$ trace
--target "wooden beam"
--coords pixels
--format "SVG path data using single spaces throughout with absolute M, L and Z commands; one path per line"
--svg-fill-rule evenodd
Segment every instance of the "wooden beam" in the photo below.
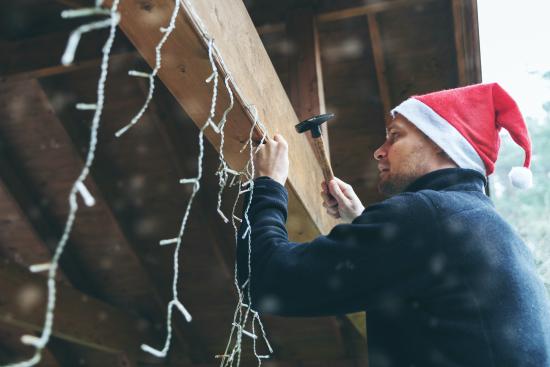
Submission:
M 0 255 L 3 259 L 11 261 L 26 268 L 30 265 L 49 262 L 53 253 L 53 246 L 61 233 L 57 227 L 57 223 L 43 209 L 38 198 L 28 184 L 19 170 L 7 149 L 8 144 L 0 138 Z M 67 285 L 76 285 L 80 289 L 86 289 L 93 292 L 92 286 L 79 269 L 70 245 L 61 259 L 57 279 Z M 24 356 L 32 354 L 32 348 L 24 345 L 20 342 L 21 331 L 4 325 L 0 330 L 0 340 L 13 353 L 10 357 L 3 358 L 3 360 L 15 360 Z M 50 342 L 42 355 L 41 365 L 48 366 L 60 366 L 55 359 L 58 351 L 53 348 Z M 43 272 L 38 275 L 46 276 L 47 272 Z M 66 349 L 71 349 L 72 345 L 68 345 Z
M 316 21 L 313 12 L 309 9 L 300 9 L 290 14 L 286 27 L 288 34 L 292 39 L 294 51 L 290 58 L 289 65 L 290 99 L 299 119 L 303 120 L 315 115 L 326 113 L 321 60 L 320 47 Z M 366 322 L 360 323 L 347 322 L 342 329 L 348 326 L 356 327 L 361 335 L 366 335 Z M 354 320 L 365 320 L 363 311 L 349 316 Z M 325 147 L 328 147 L 327 125 L 323 124 L 323 137 L 325 141 Z M 340 337 L 351 334 L 345 330 L 341 333 L 338 327 L 336 332 Z M 313 145 L 312 137 L 307 133 L 308 141 Z M 342 345 L 347 344 L 347 339 Z
M 299 9 L 291 13 L 287 22 L 287 32 L 294 46 L 289 62 L 290 99 L 297 116 L 300 121 L 326 112 L 322 71 L 320 47 L 316 21 L 312 9 Z M 329 142 L 327 124 L 323 124 L 322 128 L 324 144 L 327 155 L 330 160 Z M 318 160 L 322 159 L 314 144 L 311 134 L 305 134 Z
M 153 342 L 145 320 L 137 318 L 82 293 L 71 287 L 58 282 L 57 306 L 53 331 L 53 335 L 62 339 L 91 348 L 111 353 L 127 353 L 130 357 L 145 361 L 150 360 L 149 356 L 140 350 L 140 345 L 144 342 Z M 41 331 L 43 323 L 43 310 L 46 306 L 46 284 L 41 277 L 8 261 L 1 261 L 0 267 L 0 323 L 23 329 L 32 332 Z
M 101 58 L 101 49 L 107 37 L 107 32 L 99 31 L 92 37 L 83 37 L 77 51 L 74 63 L 68 66 L 62 65 L 60 61 L 70 35 L 64 32 L 44 35 L 38 37 L 0 44 L 0 52 L 4 59 L 0 66 L 0 81 L 10 81 L 43 77 L 74 71 L 82 68 L 100 64 Z M 135 58 L 136 52 L 126 38 L 122 35 L 118 38 L 112 51 L 111 64 L 125 64 Z
M 336 10 L 322 13 L 316 16 L 319 22 L 330 22 L 348 19 L 349 18 L 393 10 L 405 7 L 414 6 L 420 6 L 426 3 L 436 1 L 448 1 L 446 0 L 395 0 L 391 1 L 381 1 L 373 4 L 369 4 L 350 8 Z
M 477 0 L 452 0 L 452 5 L 454 24 L 455 45 L 456 49 L 459 85 L 462 86 L 481 82 L 481 67 L 479 33 L 477 11 Z
M 5 257 L 22 265 L 27 266 L 38 263 L 48 262 L 53 254 L 55 245 L 61 234 L 58 224 L 40 203 L 40 198 L 33 189 L 21 169 L 16 164 L 16 160 L 9 148 L 9 143 L 0 136 L 0 192 L 2 215 L 10 216 L 12 220 L 6 220 L 6 224 L 14 224 L 14 216 L 17 216 L 20 227 L 16 228 L 1 226 L 0 247 L 5 249 Z M 57 278 L 79 289 L 86 289 L 89 294 L 96 294 L 93 285 L 84 276 L 76 261 L 70 242 L 66 252 L 60 260 L 60 270 Z M 15 228 L 18 233 L 13 233 Z M 12 247 L 17 243 L 17 248 Z
M 240 152 L 249 135 L 254 117 L 247 104 L 256 106 L 260 120 L 264 123 L 270 135 L 280 131 L 287 139 L 290 146 L 290 171 L 288 183 L 290 202 L 291 221 L 297 222 L 300 229 L 293 234 L 294 238 L 311 239 L 320 232 L 326 233 L 337 223 L 322 210 L 318 187 L 322 179 L 321 167 L 315 161 L 311 147 L 306 143 L 306 137 L 296 134 L 294 127 L 298 120 L 257 33 L 243 3 L 237 0 L 220 1 L 182 1 L 182 14 L 177 18 L 175 30 L 163 47 L 165 57 L 159 73 L 160 78 L 197 125 L 202 126 L 206 120 L 210 108 L 211 88 L 205 81 L 212 72 L 207 53 L 207 41 L 199 36 L 192 19 L 198 17 L 215 41 L 216 47 L 224 61 L 223 66 L 218 62 L 222 78 L 230 72 L 233 78 L 233 88 L 236 95 L 236 106 L 229 115 L 230 122 L 226 128 L 225 155 L 230 166 L 235 169 L 242 169 L 248 158 L 248 152 Z M 168 1 L 145 1 L 141 2 L 122 2 L 120 9 L 122 14 L 120 26 L 149 64 L 154 65 L 155 59 L 154 48 L 162 35 L 159 29 L 167 24 L 174 5 Z M 221 85 L 218 99 L 217 120 L 228 104 L 228 95 Z M 205 135 L 217 148 L 220 137 L 208 128 Z M 261 132 L 256 128 L 254 136 L 259 140 Z M 143 34 L 151 35 L 143 38 Z
M 387 81 L 383 47 L 381 38 L 377 19 L 375 14 L 371 13 L 367 15 L 369 29 L 370 41 L 372 49 L 379 91 L 380 99 L 382 103 L 385 120 L 388 121 L 391 119 L 390 112 L 392 104 L 388 81 Z

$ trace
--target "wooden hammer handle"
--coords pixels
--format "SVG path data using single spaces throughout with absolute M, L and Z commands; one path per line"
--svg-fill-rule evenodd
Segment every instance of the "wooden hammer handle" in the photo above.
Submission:
M 321 165 L 326 184 L 328 185 L 329 181 L 334 178 L 333 170 L 332 169 L 325 150 L 324 143 L 322 137 L 317 138 L 312 138 L 316 150 L 316 154 L 318 158 Z

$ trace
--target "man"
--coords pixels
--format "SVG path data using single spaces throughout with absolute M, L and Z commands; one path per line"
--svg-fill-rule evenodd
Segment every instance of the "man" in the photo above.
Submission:
M 327 212 L 346 223 L 338 225 L 326 236 L 319 237 L 307 244 L 289 243 L 285 225 L 287 210 L 287 194 L 284 185 L 288 172 L 287 142 L 279 134 L 260 148 L 255 158 L 257 177 L 248 214 L 251 223 L 250 280 L 248 272 L 249 249 L 247 236 L 239 242 L 237 251 L 239 280 L 251 294 L 251 305 L 261 312 L 292 316 L 315 316 L 367 311 L 368 346 L 370 367 L 448 366 L 487 367 L 523 366 L 536 367 L 550 366 L 550 304 L 545 287 L 537 274 L 531 254 L 514 230 L 501 218 L 484 192 L 486 176 L 493 172 L 499 145 L 498 131 L 504 126 L 525 152 L 524 167 L 512 169 L 510 177 L 515 187 L 530 187 L 530 143 L 524 121 L 514 101 L 499 85 L 494 83 L 476 85 L 410 98 L 392 111 L 393 119 L 387 126 L 387 140 L 373 153 L 379 168 L 379 190 L 390 197 L 365 209 L 349 185 L 336 179 L 323 186 L 322 195 Z M 244 224 L 240 234 L 246 233 Z

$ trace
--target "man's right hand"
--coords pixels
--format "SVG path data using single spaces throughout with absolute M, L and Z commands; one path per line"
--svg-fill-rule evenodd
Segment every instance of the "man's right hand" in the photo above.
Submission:
M 346 223 L 350 223 L 363 212 L 364 207 L 359 199 L 350 185 L 335 177 L 334 179 L 329 182 L 328 188 L 325 181 L 322 182 L 322 188 L 321 195 L 323 199 L 323 205 L 326 209 L 328 214 L 333 217 L 338 219 L 339 218 Z

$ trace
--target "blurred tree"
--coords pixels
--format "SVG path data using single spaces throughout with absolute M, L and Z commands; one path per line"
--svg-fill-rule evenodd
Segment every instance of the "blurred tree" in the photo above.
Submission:
M 520 190 L 513 188 L 509 182 L 508 173 L 513 166 L 518 166 L 523 163 L 524 153 L 512 140 L 508 132 L 501 133 L 502 143 L 498 161 L 494 173 L 490 178 L 491 192 L 492 198 L 499 213 L 508 220 L 526 242 L 535 256 L 540 272 L 546 283 L 550 288 L 550 100 L 544 103 L 542 107 L 545 112 L 544 117 L 540 118 L 527 117 L 526 120 L 532 141 L 532 156 L 531 169 L 533 173 L 534 186 L 528 190 Z M 543 79 L 550 80 L 550 71 L 542 74 Z

